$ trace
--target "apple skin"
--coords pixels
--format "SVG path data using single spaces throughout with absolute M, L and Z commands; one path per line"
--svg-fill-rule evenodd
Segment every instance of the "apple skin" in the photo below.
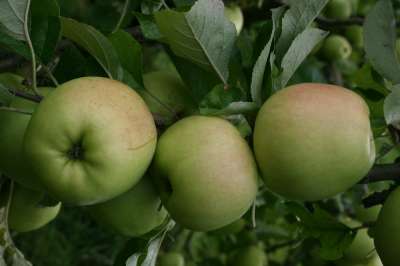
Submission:
M 304 83 L 288 87 L 277 92 L 264 103 L 259 112 L 256 120 L 254 132 L 254 149 L 257 161 L 267 187 L 271 190 L 289 199 L 308 201 L 315 201 L 331 197 L 350 188 L 365 176 L 373 164 L 375 156 L 375 148 L 369 118 L 369 110 L 363 99 L 355 93 L 344 88 L 332 85 L 313 83 Z
M 39 206 L 40 202 L 45 196 L 43 192 L 36 191 L 25 188 L 15 183 L 14 188 L 12 199 L 9 211 L 8 223 L 10 228 L 18 232 L 26 232 L 35 230 L 40 228 L 44 226 L 54 219 L 58 214 L 61 208 L 61 202 L 54 206 Z M 7 199 L 3 196 L 2 201 L 3 206 Z
M 236 221 L 216 230 L 210 232 L 216 235 L 227 235 L 234 234 L 238 233 L 243 230 L 246 225 L 246 220 L 242 218 Z
M 400 217 L 400 213 L 398 209 L 400 204 L 400 188 L 397 188 L 392 192 L 386 200 L 379 215 L 376 223 L 374 229 L 374 234 L 375 246 L 380 258 L 385 266 L 395 266 L 399 265 L 400 257 L 398 246 L 400 242 L 400 225 L 399 221 Z
M 0 170 L 6 175 L 27 188 L 35 190 L 43 190 L 39 180 L 33 176 L 30 168 L 24 159 L 23 152 L 23 144 L 25 132 L 32 115 L 23 114 L 14 112 L 0 111 L 0 149 L 2 152 L 0 155 Z M 11 102 L 10 107 L 33 112 L 38 104 L 34 102 L 16 96 Z M 39 92 L 44 95 L 48 94 L 51 90 L 51 88 L 39 88 Z
M 197 231 L 208 231 L 217 229 L 229 224 L 240 218 L 251 206 L 256 196 L 258 185 L 257 168 L 251 150 L 236 128 L 225 120 L 217 117 L 191 116 L 179 121 L 166 130 L 159 140 L 151 171 L 164 205 L 173 219 L 185 227 Z
M 159 210 L 161 203 L 160 199 L 150 179 L 146 175 L 133 188 L 121 195 L 106 202 L 87 207 L 87 209 L 94 220 L 103 225 L 108 227 L 121 234 L 130 237 L 136 237 L 147 233 L 163 223 L 168 213 L 163 209 Z
M 352 47 L 348 40 L 342 36 L 334 34 L 333 34 L 326 38 L 320 51 L 325 59 L 332 61 L 347 59 L 351 56 L 352 52 Z
M 235 4 L 230 4 L 226 6 L 224 11 L 225 17 L 231 21 L 234 25 L 236 29 L 237 34 L 239 35 L 243 28 L 244 20 L 243 12 L 239 6 Z
M 344 20 L 349 19 L 352 13 L 352 3 L 348 0 L 330 0 L 326 6 L 325 10 L 325 14 L 328 18 L 340 20 Z
M 263 250 L 258 246 L 249 246 L 249 247 L 238 249 L 240 250 L 235 251 L 232 257 L 231 258 L 231 263 L 227 265 L 234 266 L 266 266 L 268 265 L 268 261 L 267 256 Z
M 143 76 L 144 84 L 147 91 L 151 93 L 151 95 L 145 92 L 145 91 L 140 94 L 148 106 L 150 110 L 156 117 L 160 117 L 166 124 L 170 124 L 176 120 L 177 115 L 187 114 L 192 112 L 195 108 L 195 103 L 188 89 L 178 75 L 175 73 L 167 71 L 156 71 L 147 73 Z M 154 99 L 155 96 L 158 99 Z
M 173 252 L 168 252 L 170 253 L 165 253 L 159 256 L 156 266 L 185 266 L 185 260 L 182 254 L 181 253 Z
M 155 150 L 157 133 L 153 118 L 144 102 L 136 92 L 120 82 L 106 78 L 96 77 L 84 77 L 67 82 L 60 86 L 40 103 L 33 115 L 27 129 L 23 146 L 26 160 L 30 165 L 36 178 L 40 180 L 45 188 L 54 198 L 73 205 L 90 205 L 109 200 L 127 191 L 140 180 L 150 163 Z
M 352 45 L 358 49 L 362 49 L 364 46 L 363 27 L 358 25 L 353 25 L 348 27 L 347 26 L 345 33 L 346 37 L 352 44 Z

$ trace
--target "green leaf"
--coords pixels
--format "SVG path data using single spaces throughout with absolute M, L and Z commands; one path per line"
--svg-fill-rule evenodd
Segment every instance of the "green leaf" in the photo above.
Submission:
M 253 69 L 251 85 L 251 96 L 253 101 L 260 106 L 263 102 L 262 95 L 262 91 L 265 72 L 270 54 L 272 43 L 274 39 L 277 28 L 284 12 L 284 8 L 280 7 L 272 10 L 272 20 L 273 24 L 271 34 L 269 40 L 261 52 L 257 60 Z
M 134 12 L 134 14 L 138 20 L 138 21 L 140 25 L 141 31 L 146 39 L 154 40 L 158 40 L 162 37 L 160 32 L 158 28 L 153 15 L 146 15 L 138 12 Z
M 311 1 L 307 0 L 299 0 L 295 1 L 290 1 L 290 8 L 285 14 L 282 21 L 282 31 L 277 44 L 275 52 L 276 56 L 278 62 L 280 62 L 296 37 L 306 29 L 320 13 L 326 4 L 327 4 L 328 0 L 315 0 Z
M 162 6 L 162 0 L 142 0 L 141 3 L 141 10 L 143 14 L 151 14 L 159 10 Z
M 239 131 L 242 137 L 245 138 L 251 136 L 252 132 L 252 128 L 248 122 L 245 116 L 241 114 L 237 115 L 231 115 L 228 117 L 227 118 Z
M 30 51 L 26 43 L 23 41 L 18 40 L 5 33 L 1 24 L 0 25 L 0 47 L 3 47 L 7 49 L 12 52 L 16 53 L 22 56 L 26 59 L 31 59 Z
M 28 0 L 0 0 L 0 24 L 6 29 L 6 33 L 15 38 L 21 40 L 25 40 L 24 30 L 25 14 L 28 3 Z
M 3 84 L 0 81 L 0 106 L 9 106 L 14 97 L 10 92 L 8 88 Z
M 326 37 L 328 33 L 319 29 L 313 28 L 309 28 L 302 32 L 295 38 L 287 52 L 283 58 L 281 66 L 282 70 L 281 74 L 275 79 L 273 77 L 273 91 L 276 91 L 285 87 L 292 76 L 300 65 L 306 58 L 313 49 L 320 41 Z
M 141 45 L 128 33 L 119 29 L 117 32 L 113 33 L 108 37 L 115 49 L 119 57 L 119 59 L 124 69 L 132 75 L 138 85 L 139 84 L 143 89 L 144 87 L 143 83 L 142 70 L 143 60 L 142 49 Z
M 35 54 L 40 58 L 41 62 L 45 64 L 49 63 L 53 56 L 56 49 L 57 44 L 61 37 L 61 23 L 59 17 L 49 16 L 33 16 L 32 19 L 31 37 L 35 50 Z
M 227 85 L 229 75 L 228 66 L 236 35 L 235 27 L 224 15 L 224 3 L 220 0 L 198 0 L 189 12 L 179 12 L 172 10 L 166 10 L 155 13 L 155 18 L 161 33 L 165 38 L 170 47 L 175 54 L 186 59 L 207 70 L 215 72 L 220 80 Z
M 60 15 L 60 9 L 57 1 L 55 0 L 32 0 L 32 5 L 31 3 L 30 11 L 31 15 L 36 16 L 52 16 L 59 17 Z
M 366 18 L 364 24 L 364 39 L 366 55 L 375 69 L 384 77 L 396 84 L 400 82 L 400 66 L 398 61 L 396 58 L 396 21 L 394 15 L 393 7 L 390 0 L 380 0 L 369 13 Z
M 400 129 L 400 86 L 396 87 L 398 88 L 393 89 L 391 93 L 387 96 L 384 102 L 384 112 L 385 118 L 387 125 L 391 125 L 398 129 Z
M 98 62 L 109 77 L 118 80 L 123 80 L 123 69 L 120 63 L 118 55 L 110 41 L 101 33 L 91 26 L 81 23 L 69 18 L 61 18 L 62 26 L 62 32 L 63 36 L 71 40 L 79 45 L 90 53 L 96 60 Z
M 59 82 L 62 83 L 79 77 L 86 76 L 85 63 L 86 65 L 86 59 L 75 45 L 72 45 L 66 49 L 61 55 L 58 63 L 54 71 L 54 75 Z

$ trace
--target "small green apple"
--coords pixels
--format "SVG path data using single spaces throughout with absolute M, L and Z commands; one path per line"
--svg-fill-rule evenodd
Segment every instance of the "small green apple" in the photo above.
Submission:
M 328 18 L 340 20 L 344 20 L 349 19 L 352 13 L 352 3 L 348 0 L 330 0 L 326 6 L 325 10 L 325 14 Z
M 392 192 L 386 200 L 378 217 L 378 219 L 374 228 L 374 234 L 375 246 L 380 258 L 385 266 L 398 266 L 400 259 L 400 253 L 398 247 L 400 244 L 400 213 L 399 209 L 400 203 L 400 188 L 398 188 Z
M 375 156 L 375 150 L 369 117 L 368 107 L 362 98 L 354 92 L 338 86 L 314 83 L 305 83 L 291 86 L 277 92 L 264 103 L 259 112 L 255 123 L 254 136 L 254 149 L 257 161 L 267 187 L 273 191 L 287 198 L 308 201 L 319 200 L 333 196 L 348 189 L 359 181 L 367 174 L 374 162 Z
M 170 253 L 165 253 L 159 256 L 157 263 L 157 266 L 185 266 L 185 260 L 182 254 L 181 253 L 173 252 L 168 252 Z
M 238 5 L 234 4 L 230 4 L 226 6 L 225 7 L 225 17 L 229 19 L 235 26 L 237 34 L 241 34 L 240 33 L 243 27 L 244 22 L 244 18 L 243 13 L 241 9 Z
M 227 265 L 234 266 L 266 266 L 268 265 L 268 261 L 266 253 L 265 253 L 261 247 L 257 246 L 249 246 L 235 251 L 230 259 L 231 263 Z
M 99 223 L 109 227 L 119 233 L 126 236 L 133 237 L 142 235 L 152 230 L 161 224 L 165 219 L 167 214 L 164 209 L 160 209 L 161 201 L 150 179 L 146 176 L 144 176 L 139 183 L 127 192 L 106 202 L 87 207 L 88 210 L 92 217 Z
M 258 189 L 257 168 L 251 150 L 236 128 L 226 120 L 217 117 L 191 116 L 179 121 L 166 130 L 159 140 L 153 163 L 152 174 L 161 196 L 161 200 L 173 219 L 188 229 L 200 231 L 210 231 L 227 225 L 238 219 L 249 209 L 255 198 Z
M 342 36 L 333 34 L 326 38 L 321 49 L 321 52 L 324 58 L 330 61 L 333 61 L 347 59 L 351 56 L 352 52 L 352 47 L 348 41 L 347 39 Z
M 26 232 L 35 230 L 40 228 L 44 226 L 54 219 L 58 214 L 61 208 L 61 202 L 54 206 L 48 206 L 44 207 L 39 205 L 45 196 L 43 192 L 36 191 L 27 189 L 15 183 L 10 207 L 8 219 L 9 227 L 14 230 L 18 232 Z
M 0 150 L 2 151 L 0 155 L 0 170 L 6 175 L 25 187 L 36 190 L 41 190 L 42 186 L 37 178 L 33 175 L 29 166 L 24 159 L 23 152 L 23 142 L 26 129 L 31 118 L 31 115 L 21 113 L 5 111 L 0 111 Z M 11 102 L 10 107 L 32 112 L 36 109 L 37 103 L 17 97 L 15 97 Z M 52 90 L 49 88 L 39 88 L 40 93 L 47 94 Z
M 359 15 L 366 16 L 369 12 L 374 6 L 376 2 L 376 0 L 363 0 L 359 2 L 358 13 Z
M 140 93 L 153 115 L 161 118 L 167 125 L 178 119 L 175 117 L 182 115 L 182 114 L 187 115 L 195 109 L 195 103 L 188 89 L 184 84 L 178 75 L 178 74 L 166 71 L 157 71 L 146 73 L 143 77 L 146 90 Z
M 348 27 L 347 26 L 345 33 L 346 38 L 352 43 L 352 45 L 358 49 L 362 49 L 364 46 L 363 27 L 358 25 L 353 25 Z
M 39 179 L 47 191 L 55 198 L 64 202 L 77 205 L 90 205 L 106 201 L 127 191 L 140 180 L 151 162 L 156 147 L 157 135 L 155 124 L 151 114 L 141 97 L 132 89 L 120 82 L 106 78 L 96 77 L 84 77 L 67 82 L 57 88 L 39 104 L 30 121 L 26 133 L 23 148 L 26 159 L 33 171 L 34 177 Z

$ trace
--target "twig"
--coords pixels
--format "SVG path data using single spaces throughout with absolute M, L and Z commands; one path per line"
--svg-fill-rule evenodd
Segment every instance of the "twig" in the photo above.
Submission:
M 348 19 L 344 20 L 339 20 L 331 19 L 323 17 L 320 17 L 315 20 L 321 28 L 325 28 L 344 27 L 354 25 L 363 25 L 364 21 L 364 18 L 362 17 L 352 17 Z
M 119 19 L 118 22 L 115 27 L 113 31 L 113 33 L 114 33 L 120 29 L 118 28 L 120 28 L 125 17 L 130 3 L 130 0 L 125 0 L 125 3 Z
M 393 164 L 389 164 L 375 165 L 366 176 L 360 183 L 366 184 L 369 183 L 384 181 L 395 180 L 399 180 L 400 182 L 400 163 L 397 163 Z
M 386 199 L 393 190 L 394 188 L 393 186 L 391 189 L 385 190 L 381 192 L 377 192 L 366 198 L 362 200 L 362 202 L 365 208 L 369 208 L 384 203 Z
M 41 95 L 36 95 L 32 94 L 19 90 L 9 90 L 10 93 L 18 97 L 22 98 L 35 102 L 39 103 L 43 98 Z
M 287 246 L 292 246 L 302 241 L 301 239 L 297 239 L 293 240 L 290 240 L 286 242 L 280 243 L 272 246 L 266 249 L 266 253 L 271 253 L 282 248 L 289 247 Z

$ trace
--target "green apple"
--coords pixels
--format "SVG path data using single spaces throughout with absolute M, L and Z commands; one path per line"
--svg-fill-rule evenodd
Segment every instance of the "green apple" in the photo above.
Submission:
M 184 84 L 178 75 L 178 74 L 166 71 L 156 71 L 145 74 L 143 78 L 146 90 L 141 93 L 141 95 L 151 111 L 156 117 L 160 117 L 166 124 L 169 124 L 176 120 L 178 116 L 189 113 L 195 109 L 195 103 L 188 89 Z
M 352 10 L 352 14 L 357 15 L 359 7 L 359 2 L 361 1 L 357 0 L 349 0 L 351 5 Z M 363 1 L 365 0 L 361 0 Z
M 41 190 L 42 187 L 38 179 L 32 175 L 32 172 L 29 166 L 26 162 L 23 155 L 23 142 L 26 129 L 31 118 L 31 115 L 21 113 L 5 111 L 0 111 L 0 150 L 2 151 L 0 155 L 0 171 L 20 184 L 28 188 L 36 190 Z M 15 97 L 11 102 L 10 107 L 32 112 L 36 109 L 37 103 L 17 97 Z M 42 94 L 46 94 L 52 89 L 48 88 L 40 88 L 39 90 Z
M 308 201 L 320 200 L 331 197 L 348 189 L 354 185 L 366 175 L 373 164 L 375 157 L 375 150 L 369 118 L 369 112 L 368 107 L 362 98 L 354 92 L 338 86 L 314 83 L 304 83 L 288 87 L 277 92 L 264 103 L 259 112 L 255 123 L 254 136 L 254 149 L 257 161 L 267 187 L 271 190 L 287 198 Z
M 244 18 L 243 13 L 241 9 L 238 5 L 234 4 L 230 4 L 226 6 L 225 7 L 225 17 L 231 21 L 235 26 L 237 34 L 241 34 L 240 33 L 243 27 L 244 22 Z
M 10 206 L 8 219 L 9 227 L 14 230 L 18 232 L 26 232 L 38 229 L 44 226 L 54 219 L 58 214 L 61 208 L 61 202 L 54 206 L 48 206 L 44 207 L 39 205 L 45 196 L 43 192 L 36 191 L 27 189 L 15 183 L 12 197 Z
M 342 36 L 334 34 L 326 38 L 321 49 L 321 52 L 324 58 L 330 61 L 333 61 L 347 59 L 351 56 L 352 52 L 352 47 L 348 41 L 347 39 Z
M 342 20 L 344 20 L 349 19 L 352 13 L 352 3 L 348 0 L 330 0 L 326 6 L 325 11 L 324 10 L 326 17 L 333 19 Z
M 364 46 L 363 27 L 358 25 L 353 25 L 348 27 L 347 26 L 345 33 L 346 38 L 352 43 L 352 45 L 358 49 L 362 49 Z
M 133 237 L 142 235 L 152 230 L 161 224 L 165 219 L 167 215 L 166 211 L 161 208 L 160 210 L 161 203 L 160 199 L 150 179 L 146 176 L 141 179 L 142 180 L 127 192 L 106 202 L 87 207 L 88 210 L 92 217 L 99 223 L 109 227 L 119 233 L 126 236 Z
M 376 0 L 364 0 L 360 1 L 358 9 L 358 14 L 364 16 L 366 16 L 369 12 L 374 6 L 376 2 Z
M 232 257 L 230 258 L 231 262 L 229 265 L 234 266 L 266 266 L 268 265 L 268 261 L 266 253 L 263 251 L 261 247 L 257 246 L 250 246 L 248 247 L 242 248 L 234 252 Z
M 150 112 L 142 99 L 135 91 L 122 83 L 114 80 L 98 77 L 84 77 L 67 82 L 57 88 L 40 103 L 33 115 L 26 131 L 23 147 L 26 160 L 32 168 L 34 176 L 40 180 L 50 195 L 57 199 L 70 204 L 81 205 L 88 205 L 103 202 L 115 197 L 127 191 L 140 180 L 151 162 L 155 150 L 157 134 L 155 124 Z
M 182 254 L 181 253 L 173 252 L 168 252 L 170 253 L 165 253 L 159 256 L 157 263 L 157 266 L 185 266 L 185 260 Z
M 243 230 L 246 225 L 246 220 L 242 218 L 241 218 L 228 225 L 216 230 L 212 231 L 211 232 L 217 235 L 227 235 L 234 234 L 238 233 Z
M 378 217 L 378 219 L 374 228 L 374 237 L 376 249 L 378 253 L 380 258 L 385 266 L 398 266 L 400 259 L 400 253 L 398 247 L 400 243 L 400 222 L 399 224 L 400 214 L 399 210 L 400 202 L 400 188 L 398 188 L 392 192 L 386 200 Z
M 161 200 L 173 219 L 188 229 L 199 231 L 210 231 L 227 225 L 238 219 L 247 211 L 254 201 L 258 189 L 257 168 L 251 150 L 236 128 L 226 120 L 217 117 L 191 116 L 179 121 L 166 130 L 164 134 L 160 137 L 153 163 L 152 174 L 161 196 Z

